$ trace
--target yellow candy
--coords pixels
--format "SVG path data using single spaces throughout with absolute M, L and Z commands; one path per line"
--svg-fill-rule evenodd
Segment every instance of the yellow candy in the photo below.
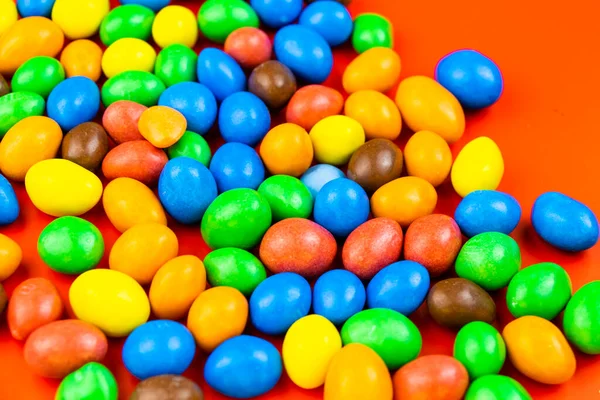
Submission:
M 504 164 L 502 155 L 499 148 L 493 140 L 487 137 L 479 137 L 466 144 L 464 148 L 459 153 L 453 165 L 451 173 L 451 179 L 453 187 L 458 194 L 463 197 L 476 190 L 495 190 L 500 184 L 504 171 Z
M 11 276 L 16 271 L 22 260 L 22 251 L 20 247 L 17 243 L 7 236 L 0 234 L 0 281 L 3 281 Z
M 380 92 L 384 92 L 391 89 L 397 81 L 400 75 L 401 67 L 401 63 L 400 58 L 396 52 L 390 48 L 378 47 L 374 47 L 361 54 L 348 65 L 343 75 L 343 87 L 347 93 L 353 93 L 362 90 L 374 90 Z
M 435 133 L 430 131 L 419 131 L 412 136 L 407 143 L 404 150 L 404 159 L 408 175 L 418 177 L 424 179 L 436 187 L 442 183 L 446 179 L 450 172 L 452 165 L 452 153 L 446 141 L 441 137 Z
M 308 389 L 316 388 L 324 384 L 326 375 L 331 361 L 334 356 L 342 347 L 341 339 L 336 327 L 327 319 L 319 315 L 310 315 L 300 319 L 293 324 L 286 334 L 283 342 L 282 353 L 283 360 L 286 371 L 292 381 L 301 388 Z
M 109 0 L 56 0 L 52 10 L 52 20 L 60 26 L 66 36 L 72 40 L 91 37 L 97 32 L 104 17 L 108 14 L 110 7 Z
M 148 43 L 140 39 L 134 38 L 124 38 L 118 40 L 109 46 L 104 53 L 102 59 L 102 69 L 105 75 L 110 78 L 122 72 L 129 71 L 142 71 L 149 72 L 153 71 L 156 58 L 156 52 Z
M 363 128 L 358 122 L 353 119 L 346 116 L 336 115 L 325 118 L 318 122 L 311 130 L 309 134 L 313 144 L 315 156 L 319 162 L 335 165 L 341 165 L 347 163 L 351 156 L 365 141 L 365 136 Z
M 465 116 L 462 108 L 455 96 L 433 79 L 423 76 L 413 76 L 403 80 L 400 84 L 396 96 L 396 103 L 402 115 L 403 120 L 412 131 L 430 130 L 436 133 L 449 143 L 454 143 L 463 135 L 465 127 Z
M 391 140 L 395 140 L 401 132 L 402 124 L 400 113 L 397 106 L 390 98 L 383 94 L 373 90 L 362 90 L 356 92 L 349 96 L 345 103 L 344 112 L 345 115 L 356 120 L 363 126 L 367 139 L 378 138 L 383 138 Z
M 14 23 L 17 21 L 18 17 L 17 9 L 15 4 L 13 0 L 0 0 L 0 36 Z
M 147 296 L 143 289 L 135 280 L 123 273 L 107 269 L 93 269 L 82 274 L 74 280 L 69 290 L 69 301 L 77 318 L 95 325 L 111 337 L 122 337 L 127 335 L 137 327 L 148 320 L 150 313 L 150 306 Z
M 31 201 L 41 211 L 54 217 L 67 216 L 78 216 L 85 213 L 94 207 L 101 198 L 103 189 L 101 181 L 96 175 L 84 168 L 70 161 L 61 159 L 49 159 L 37 163 L 30 168 L 25 177 L 25 187 Z
M 191 48 L 195 45 L 198 35 L 198 27 L 196 17 L 188 8 L 180 6 L 167 6 L 160 11 L 156 16 L 153 23 L 152 30 L 153 39 L 159 46 L 163 48 L 173 44 L 180 44 Z

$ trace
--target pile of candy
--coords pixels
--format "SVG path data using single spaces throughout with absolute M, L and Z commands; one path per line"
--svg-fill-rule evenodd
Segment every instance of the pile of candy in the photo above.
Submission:
M 439 60 L 434 77 L 412 76 L 400 81 L 394 101 L 384 94 L 397 86 L 401 68 L 389 20 L 377 14 L 350 15 L 344 1 L 260 0 L 207 0 L 197 14 L 164 0 L 124 0 L 114 10 L 106 0 L 0 0 L 0 225 L 12 224 L 21 212 L 12 185 L 22 183 L 35 208 L 56 218 L 39 234 L 38 255 L 51 270 L 76 276 L 68 292 L 74 319 L 62 319 L 65 307 L 54 284 L 45 278 L 30 278 L 18 285 L 9 298 L 0 284 L 0 313 L 6 309 L 11 336 L 24 342 L 25 362 L 40 376 L 62 380 L 56 400 L 115 400 L 118 396 L 116 379 L 102 363 L 109 345 L 108 337 L 127 337 L 121 354 L 125 367 L 141 381 L 131 399 L 203 399 L 200 386 L 182 376 L 198 351 L 208 354 L 203 375 L 208 386 L 229 397 L 250 398 L 270 391 L 285 371 L 296 385 L 308 389 L 324 386 L 324 399 L 524 400 L 532 398 L 516 380 L 499 374 L 507 358 L 525 376 L 548 385 L 564 383 L 576 373 L 575 350 L 600 355 L 600 281 L 589 283 L 572 295 L 571 278 L 561 266 L 546 262 L 522 268 L 519 245 L 509 235 L 521 220 L 521 206 L 511 195 L 496 191 L 505 170 L 501 151 L 491 138 L 479 137 L 466 144 L 453 162 L 449 145 L 460 140 L 465 128 L 464 109 L 479 109 L 493 105 L 503 93 L 502 75 L 493 61 L 475 50 L 458 50 Z M 584 251 L 597 243 L 598 221 L 589 207 L 559 192 L 541 193 L 532 210 L 532 227 L 550 245 L 569 252 Z M 442 326 L 457 330 L 453 357 L 442 355 L 419 356 L 423 342 L 418 327 L 407 317 L 425 303 L 432 318 Z M 199 224 L 203 239 L 212 250 L 204 259 L 179 253 L 178 237 L 166 224 Z M 101 202 L 108 219 L 121 234 L 109 253 L 109 269 L 96 268 L 106 251 L 101 231 L 81 217 Z M 358 55 L 342 73 L 345 95 L 322 85 L 333 69 L 332 48 L 350 41 Z M 0 281 L 10 277 L 23 259 L 19 244 L 0 233 Z M 438 199 L 436 188 L 448 180 L 462 199 L 453 217 L 434 213 Z M 514 319 L 500 333 L 493 325 L 497 307 L 489 293 L 507 287 L 506 304 Z M 263 334 L 284 336 L 281 353 L 268 340 L 244 334 L 249 325 Z M 213 153 L 203 135 L 218 130 L 225 143 Z M 403 151 L 395 144 L 404 123 L 413 133 Z M 199 37 L 224 45 L 193 52 Z M 564 311 L 563 333 L 551 321 Z M 288 122 L 273 126 L 272 115 L 280 114 Z M 258 25 L 276 30 L 273 41 Z M 87 39 L 98 33 L 104 48 Z M 339 250 L 343 269 L 334 269 Z

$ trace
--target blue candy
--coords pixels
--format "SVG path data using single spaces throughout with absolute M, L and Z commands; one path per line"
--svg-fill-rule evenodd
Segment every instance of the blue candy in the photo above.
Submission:
M 0 173 L 0 225 L 7 225 L 12 223 L 19 217 L 20 209 L 18 201 L 12 186 L 8 180 Z
M 264 164 L 254 149 L 244 144 L 238 143 L 226 143 L 215 152 L 210 164 L 210 170 L 214 177 L 220 193 L 237 188 L 244 188 L 257 189 L 259 185 L 263 182 L 265 175 Z
M 308 314 L 311 306 L 311 289 L 309 284 L 306 279 L 295 273 L 287 272 L 274 275 L 266 279 L 259 284 L 251 295 L 250 302 L 250 317 L 253 324 L 259 331 L 266 334 L 275 335 L 284 334 L 294 322 Z
M 317 195 L 314 204 L 314 221 L 324 227 L 337 237 L 346 237 L 356 228 L 363 223 L 367 221 L 370 210 L 369 198 L 363 188 L 355 182 L 346 178 L 335 179 L 324 185 Z
M 23 18 L 28 17 L 35 16 L 50 17 L 52 9 L 56 0 L 17 0 L 16 2 L 19 15 Z
M 430 281 L 429 273 L 425 267 L 418 263 L 413 261 L 401 261 L 389 265 L 378 272 L 367 286 L 367 303 L 369 308 L 386 308 L 394 310 L 408 316 L 417 309 L 424 301 L 429 289 Z
M 327 164 L 318 164 L 312 167 L 311 167 L 302 175 L 301 180 L 303 183 L 309 190 L 313 198 L 314 199 L 324 185 L 332 180 L 345 177 L 344 173 L 337 167 Z
M 296 77 L 302 79 L 308 83 L 321 83 L 326 80 L 331 72 L 333 65 L 333 58 L 330 46 L 323 37 L 312 29 L 299 25 L 289 25 L 279 30 L 276 34 L 274 40 L 274 51 L 278 60 L 292 70 Z
M 47 101 L 47 113 L 49 117 L 57 122 L 64 131 L 68 131 L 80 124 L 90 121 L 94 119 L 100 107 L 100 92 L 95 82 L 86 77 L 77 76 L 66 79 L 57 85 L 51 92 Z
M 182 374 L 190 365 L 194 357 L 196 348 L 194 339 L 190 331 L 180 323 L 168 320 L 155 320 L 139 326 L 129 335 L 124 344 L 122 351 L 123 363 L 130 373 L 140 379 L 166 374 Z
M 170 1 L 171 0 L 120 0 L 120 3 L 124 5 L 129 4 L 138 4 L 149 8 L 156 12 L 169 5 Z
M 480 190 L 472 192 L 463 198 L 456 209 L 454 217 L 463 234 L 468 237 L 472 237 L 478 234 L 486 232 L 500 232 L 508 235 L 515 229 L 519 222 L 521 215 L 521 208 L 517 200 L 512 196 L 502 192 L 491 190 Z
M 251 6 L 255 11 L 263 23 L 268 26 L 274 28 L 278 28 L 289 24 L 298 18 L 302 10 L 303 4 L 303 0 L 251 0 L 250 2 Z
M 227 340 L 218 346 L 207 358 L 204 369 L 204 377 L 207 384 L 220 393 L 230 397 L 244 399 L 259 396 L 271 390 L 278 382 L 282 373 L 282 362 L 280 354 L 274 346 L 266 340 L 246 335 L 242 335 Z
M 531 218 L 534 229 L 544 240 L 553 246 L 566 251 L 576 252 L 589 249 L 597 243 L 599 234 L 598 220 L 592 210 L 584 204 L 559 192 L 548 192 L 539 196 L 533 206 Z
M 259 143 L 264 137 L 270 129 L 271 119 L 269 110 L 265 104 L 260 98 L 253 94 L 248 92 L 237 92 L 225 98 L 221 105 L 219 113 L 219 127 L 221 135 L 226 142 L 237 142 L 253 146 Z
M 354 274 L 345 270 L 333 270 L 327 272 L 318 278 L 314 286 L 313 293 L 313 305 L 314 313 L 323 316 L 336 325 L 340 325 L 353 315 L 361 311 L 365 305 L 366 295 L 364 286 L 360 279 Z
M 197 72 L 198 80 L 209 88 L 218 101 L 222 101 L 228 96 L 237 92 L 244 91 L 246 87 L 246 77 L 242 69 L 236 61 L 230 56 L 221 50 L 214 48 L 206 48 L 199 53 L 197 68 Z
M 465 108 L 475 109 L 479 109 L 487 107 L 495 103 L 499 98 L 503 90 L 503 80 L 502 75 L 498 67 L 492 60 L 480 53 L 474 50 L 458 50 L 447 55 L 439 61 L 435 71 L 435 77 L 437 81 L 454 95 Z
M 337 46 L 347 41 L 352 33 L 353 29 L 353 23 L 352 18 L 346 7 L 336 1 L 317 1 L 307 6 L 303 11 L 299 20 L 300 25 L 305 26 L 314 30 L 318 33 L 327 41 L 330 46 Z
M 183 114 L 187 121 L 187 130 L 203 135 L 213 126 L 217 116 L 217 103 L 213 94 L 205 85 L 193 82 L 182 82 L 174 85 L 168 88 L 161 94 L 158 104 L 163 106 L 167 106 L 177 110 Z

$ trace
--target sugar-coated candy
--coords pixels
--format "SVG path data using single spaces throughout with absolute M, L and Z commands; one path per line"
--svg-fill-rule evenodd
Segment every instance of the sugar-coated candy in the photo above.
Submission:
M 84 77 L 72 77 L 63 81 L 53 88 L 48 98 L 47 105 L 47 112 L 48 116 L 57 122 L 63 130 L 67 131 L 82 123 L 90 121 L 95 117 L 100 107 L 100 92 L 95 82 L 88 78 Z
M 81 39 L 70 42 L 63 50 L 60 57 L 60 61 L 64 68 L 67 77 L 82 76 L 89 78 L 95 82 L 98 81 L 102 73 L 101 64 L 103 53 L 102 49 L 94 42 L 86 39 Z
M 453 164 L 451 172 L 451 179 L 453 187 L 458 194 L 463 197 L 476 190 L 495 190 L 499 185 L 502 179 L 504 172 L 504 162 L 502 154 L 496 143 L 491 139 L 484 136 L 475 139 L 466 144 L 459 153 Z
M 123 38 L 117 40 L 109 46 L 105 51 L 102 58 L 102 69 L 104 74 L 107 78 L 111 78 L 121 73 L 128 71 L 136 71 L 153 72 L 156 58 L 156 52 L 152 46 L 143 40 L 135 38 Z
M 349 317 L 363 310 L 366 300 L 366 292 L 363 284 L 359 278 L 351 272 L 343 270 L 333 270 L 325 273 L 316 280 L 313 290 L 313 305 L 314 313 L 321 315 L 336 325 L 342 325 Z
M 61 149 L 62 158 L 72 161 L 81 166 L 91 171 L 97 171 L 101 165 L 104 158 L 109 150 L 108 135 L 102 126 L 94 122 L 85 122 L 70 130 L 64 137 Z
M 199 82 L 207 86 L 218 101 L 222 101 L 231 94 L 245 90 L 246 86 L 246 76 L 238 63 L 229 55 L 221 50 L 214 48 L 206 48 L 199 53 L 197 64 L 197 75 Z M 215 3 L 213 1 L 204 4 Z
M 102 22 L 100 28 L 100 38 L 104 45 L 109 46 L 120 39 L 127 38 L 135 38 L 147 41 L 150 37 L 155 16 L 154 12 L 150 9 L 142 5 L 136 4 L 129 4 L 116 7 L 112 9 Z
M 499 332 L 491 325 L 487 323 L 479 321 L 474 321 L 462 327 L 456 336 L 454 344 L 454 357 L 465 366 L 469 374 L 470 380 L 475 380 L 481 376 L 497 374 L 503 366 L 506 358 L 506 347 L 503 339 Z
M 37 56 L 28 60 L 18 68 L 13 77 L 11 83 L 12 92 L 29 92 L 36 93 L 45 98 L 47 98 L 53 88 L 65 79 L 65 72 L 63 67 L 59 61 L 53 58 L 45 56 Z
M 20 213 L 20 206 L 11 183 L 0 173 L 0 226 L 13 223 L 18 217 Z
M 332 181 L 324 185 L 315 199 L 314 210 L 314 218 L 316 222 L 324 227 L 338 237 L 347 237 L 351 232 L 368 219 L 369 211 L 369 199 L 365 191 L 355 182 L 349 179 L 341 178 Z
M 272 129 L 266 134 L 261 143 L 259 153 L 266 167 L 271 174 L 276 175 L 288 175 L 298 177 L 302 175 L 310 166 L 312 162 L 314 153 L 311 139 L 305 129 L 295 124 L 289 123 L 285 123 L 277 126 Z
M 90 37 L 97 33 L 102 21 L 109 12 L 110 8 L 110 4 L 109 0 L 56 0 L 52 10 L 51 19 L 58 24 L 68 38 L 72 40 L 86 38 Z
M 198 14 L 198 21 L 200 30 L 205 37 L 212 41 L 219 43 L 223 43 L 231 33 L 240 28 L 247 27 L 259 28 L 259 19 L 253 8 L 246 2 L 242 0 L 212 0 L 204 3 L 200 8 Z
M 226 143 L 215 152 L 210 164 L 210 170 L 214 177 L 218 188 L 221 193 L 232 189 L 243 188 L 257 189 L 259 185 L 263 182 L 265 174 L 264 166 L 259 156 L 253 148 L 241 143 Z
M 270 129 L 271 119 L 269 110 L 263 101 L 255 94 L 243 91 L 234 93 L 226 97 L 222 102 L 219 111 L 218 123 L 221 135 L 226 142 L 236 142 L 245 144 L 249 146 L 254 146 L 260 142 Z
M 198 31 L 196 17 L 192 11 L 184 6 L 176 5 L 172 5 L 164 8 L 158 12 L 152 26 L 152 36 L 157 45 L 163 48 L 175 44 L 179 44 L 191 48 L 197 43 Z
M 263 31 L 254 27 L 241 27 L 228 35 L 224 45 L 224 51 L 231 56 L 244 68 L 254 68 L 270 59 L 272 54 L 272 44 L 267 34 Z
M 166 86 L 169 87 L 182 82 L 194 82 L 197 78 L 197 62 L 198 56 L 192 49 L 180 44 L 173 44 L 162 49 L 158 54 L 155 65 L 154 74 L 163 81 Z
M 354 29 L 352 35 L 352 44 L 356 52 L 360 54 L 372 48 L 380 47 L 387 48 L 393 48 L 394 44 L 394 34 L 391 22 L 386 18 L 381 15 L 373 13 L 359 14 L 354 20 Z
M 161 95 L 158 101 L 158 105 L 170 107 L 178 111 L 186 118 L 187 124 L 187 129 L 198 134 L 203 135 L 208 132 L 213 125 L 217 117 L 217 103 L 215 97 L 212 93 L 205 85 L 194 82 L 181 82 L 173 85 L 165 90 Z
M 323 186 L 332 180 L 340 178 L 345 178 L 345 173 L 338 168 L 327 164 L 318 164 L 308 169 L 302 176 L 301 180 L 310 191 L 314 200 Z
M 108 368 L 101 364 L 96 362 L 90 362 L 66 376 L 62 381 L 56 392 L 55 400 L 76 400 L 86 398 L 93 398 L 99 400 L 118 400 L 118 386 L 115 378 Z
M 249 297 L 259 283 L 266 279 L 267 274 L 263 263 L 255 256 L 251 253 L 245 250 L 234 248 L 223 248 L 213 251 L 205 256 L 204 263 L 208 280 L 212 287 L 225 286 L 234 288 L 238 290 L 244 295 Z
M 346 7 L 335 1 L 318 1 L 307 6 L 300 15 L 299 24 L 309 27 L 322 35 L 331 46 L 337 46 L 342 44 L 348 40 L 352 33 L 353 27 L 352 18 Z
M 408 175 L 418 177 L 427 181 L 435 187 L 441 185 L 446 179 L 450 173 L 452 165 L 452 154 L 448 144 L 441 136 L 433 132 L 424 130 L 415 133 L 408 141 L 404 149 L 404 155 L 406 170 Z
M 360 90 L 351 94 L 346 101 L 344 107 L 344 114 L 349 117 L 357 121 L 363 126 L 365 133 L 367 139 L 380 138 L 394 140 L 400 135 L 402 124 L 402 120 L 398 108 L 394 102 L 384 94 L 373 90 Z

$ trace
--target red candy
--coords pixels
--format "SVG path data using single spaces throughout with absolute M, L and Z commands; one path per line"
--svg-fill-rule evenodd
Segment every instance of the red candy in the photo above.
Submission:
M 130 101 L 123 100 L 114 103 L 107 107 L 103 115 L 102 124 L 113 140 L 118 144 L 131 141 L 144 139 L 138 129 L 138 122 L 141 115 L 147 108 L 143 105 Z
M 260 258 L 268 269 L 273 273 L 288 272 L 294 272 L 308 278 L 319 276 L 330 268 L 337 252 L 337 244 L 332 234 L 319 225 L 307 219 L 295 218 L 289 218 L 275 224 L 265 233 L 260 246 Z
M 272 52 L 272 44 L 266 33 L 259 29 L 251 27 L 243 27 L 232 32 L 227 38 L 224 45 L 224 51 L 232 57 L 244 68 L 253 68 L 270 59 Z
M 286 118 L 287 122 L 294 123 L 301 126 L 308 131 L 319 121 L 329 116 L 341 114 L 344 104 L 343 96 L 337 90 L 321 85 L 309 85 L 300 89 L 293 95 L 288 104 L 286 114 Z
M 412 222 L 405 235 L 404 252 L 405 259 L 414 261 L 423 265 L 429 272 L 432 277 L 439 276 L 451 268 L 462 246 L 462 237 L 460 229 L 452 217 L 440 214 L 433 214 L 427 216 L 421 217 Z
M 388 218 L 375 218 L 364 223 L 355 229 L 347 238 L 342 251 L 342 259 L 344 268 L 352 272 L 362 279 L 370 279 L 383 268 L 399 259 L 402 248 L 403 234 L 399 224 L 393 220 Z
M 155 147 L 147 141 L 143 140 L 137 140 L 120 144 L 111 150 L 104 159 L 102 165 L 102 171 L 105 177 L 110 180 L 120 177 L 128 177 L 139 181 L 151 187 L 156 184 L 163 168 L 168 161 L 168 158 L 164 151 Z

